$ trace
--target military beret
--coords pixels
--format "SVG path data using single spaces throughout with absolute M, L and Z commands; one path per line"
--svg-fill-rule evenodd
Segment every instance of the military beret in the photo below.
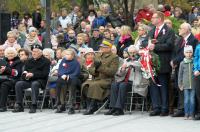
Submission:
M 112 43 L 107 40 L 103 40 L 101 44 L 100 43 L 100 47 L 108 47 L 112 48 Z
M 38 49 L 43 50 L 42 46 L 38 44 L 35 44 L 31 46 L 31 50 L 36 49 Z

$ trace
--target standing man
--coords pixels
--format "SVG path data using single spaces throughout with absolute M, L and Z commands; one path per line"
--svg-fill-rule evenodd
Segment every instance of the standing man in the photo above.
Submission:
M 161 67 L 156 80 L 156 84 L 154 81 L 150 87 L 150 95 L 152 100 L 153 106 L 153 112 L 150 113 L 150 116 L 156 116 L 158 115 L 163 116 L 167 116 L 169 111 L 168 108 L 168 87 L 170 76 L 171 71 L 170 60 L 174 43 L 175 35 L 175 34 L 172 29 L 171 29 L 165 24 L 164 23 L 164 14 L 161 12 L 158 11 L 154 13 L 151 20 L 153 25 L 156 26 L 150 31 L 149 36 L 151 40 L 152 38 L 154 44 L 151 45 L 152 48 L 157 55 L 159 55 Z
M 32 13 L 33 22 L 33 26 L 37 28 L 38 30 L 40 28 L 40 24 L 42 19 L 42 14 L 41 16 L 40 9 L 41 7 L 39 5 L 35 8 L 37 9 Z
M 37 45 L 33 45 L 31 49 L 32 51 L 32 58 L 31 58 L 25 63 L 24 70 L 22 74 L 22 81 L 18 81 L 15 85 L 16 97 L 16 105 L 13 111 L 14 112 L 22 112 L 24 111 L 23 104 L 23 90 L 29 88 L 31 88 L 31 93 L 32 105 L 30 110 L 29 113 L 34 113 L 36 112 L 37 104 L 37 98 L 39 94 L 39 88 L 45 88 L 45 86 L 47 82 L 48 76 L 50 69 L 50 61 L 42 55 L 42 48 L 40 45 L 36 44 Z
M 184 100 L 183 91 L 181 91 L 178 87 L 178 75 L 180 62 L 184 59 L 184 49 L 185 45 L 190 45 L 192 46 L 194 51 L 195 51 L 196 44 L 198 43 L 198 39 L 197 41 L 194 36 L 191 32 L 191 25 L 188 23 L 183 23 L 182 25 L 181 23 L 179 30 L 179 34 L 181 37 L 176 41 L 175 46 L 170 64 L 172 68 L 175 68 L 175 86 L 173 86 L 177 89 L 178 95 L 178 111 L 171 116 L 176 117 L 180 117 L 184 116 Z

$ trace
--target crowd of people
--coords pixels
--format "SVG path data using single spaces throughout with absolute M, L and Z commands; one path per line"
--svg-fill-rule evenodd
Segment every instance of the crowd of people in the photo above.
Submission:
M 14 90 L 16 99 L 13 112 L 24 112 L 23 94 L 25 89 L 31 88 L 31 98 L 32 102 L 29 113 L 35 113 L 37 109 L 37 102 L 40 89 L 55 89 L 55 103 L 56 113 L 60 113 L 66 111 L 65 96 L 66 98 L 66 91 L 69 91 L 68 106 L 68 114 L 74 114 L 76 103 L 76 91 L 80 91 L 82 102 L 86 102 L 84 115 L 89 115 L 94 113 L 98 108 L 98 103 L 109 99 L 109 109 L 104 115 L 124 115 L 124 109 L 126 101 L 127 92 L 131 91 L 145 97 L 150 96 L 152 110 L 149 115 L 152 116 L 160 116 L 185 117 L 185 119 L 193 119 L 200 120 L 200 20 L 200 12 L 198 7 L 192 7 L 191 12 L 186 15 L 180 8 L 167 5 L 159 5 L 157 9 L 152 5 L 145 5 L 143 9 L 138 10 L 132 18 L 134 27 L 126 26 L 126 18 L 122 8 L 111 13 L 108 4 L 102 4 L 98 10 L 93 5 L 89 5 L 88 12 L 81 12 L 80 7 L 76 5 L 70 13 L 68 9 L 62 9 L 61 14 L 57 12 L 52 12 L 51 21 L 51 31 L 50 35 L 51 41 L 51 48 L 45 48 L 46 39 L 46 21 L 43 19 L 38 6 L 31 16 L 30 13 L 25 13 L 23 19 L 19 21 L 19 13 L 16 11 L 12 13 L 11 23 L 12 28 L 7 34 L 7 39 L 4 44 L 0 45 L 0 112 L 7 112 L 7 100 L 10 90 Z M 174 31 L 172 22 L 170 16 L 185 21 L 180 25 L 178 33 Z M 137 37 L 133 38 L 132 33 L 133 29 L 137 33 Z M 150 21 L 149 25 L 144 21 Z

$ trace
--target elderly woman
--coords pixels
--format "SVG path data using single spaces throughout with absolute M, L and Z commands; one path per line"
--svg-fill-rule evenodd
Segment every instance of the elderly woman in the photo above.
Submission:
M 45 48 L 43 51 L 43 56 L 50 60 L 51 62 L 54 61 L 55 55 L 54 56 L 54 51 L 53 50 L 49 48 Z
M 80 77 L 82 82 L 86 81 L 87 80 L 92 80 L 92 78 L 93 78 L 91 74 L 89 74 L 88 68 L 91 67 L 92 63 L 93 65 L 93 60 L 95 56 L 95 53 L 93 49 L 91 48 L 86 48 L 84 53 L 83 54 L 83 58 L 81 58 L 81 77 Z
M 146 45 L 140 45 L 143 43 L 141 42 L 145 40 L 148 39 L 147 33 L 148 35 L 149 27 L 147 25 L 141 24 L 140 24 L 137 31 L 138 31 L 138 35 L 136 39 L 135 38 L 135 43 L 133 44 L 137 47 L 136 48 L 138 52 L 141 46 L 144 47 L 148 46 Z
M 18 51 L 21 47 L 17 42 L 17 34 L 13 31 L 9 31 L 7 34 L 7 39 L 3 45 L 4 49 L 8 48 L 9 47 L 13 47 Z
M 22 67 L 23 65 L 21 61 L 20 60 L 17 55 L 18 55 L 16 49 L 12 47 L 8 47 L 5 51 L 5 62 L 6 62 L 5 66 L 1 66 L 0 73 L 0 88 L 1 92 L 0 101 L 0 112 L 8 111 L 7 110 L 7 106 L 6 108 L 8 94 L 10 90 L 10 89 L 14 89 L 15 84 L 19 79 L 21 75 L 22 71 Z
M 26 37 L 26 40 L 24 44 L 24 49 L 27 49 L 30 53 L 31 51 L 31 46 L 34 45 L 38 44 L 38 45 L 42 46 L 42 45 L 38 37 L 37 33 L 37 29 L 34 27 L 30 27 L 28 31 L 29 31 L 29 33 Z

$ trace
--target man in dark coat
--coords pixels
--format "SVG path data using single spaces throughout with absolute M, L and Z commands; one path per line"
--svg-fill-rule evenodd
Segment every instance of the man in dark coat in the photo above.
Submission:
M 181 91 L 178 87 L 178 76 L 179 66 L 180 62 L 184 59 L 184 49 L 185 45 L 191 45 L 193 47 L 193 51 L 195 51 L 196 46 L 198 43 L 198 41 L 191 32 L 191 27 L 189 23 L 182 23 L 179 29 L 179 34 L 181 37 L 176 41 L 174 50 L 172 55 L 172 59 L 170 63 L 171 67 L 174 68 L 175 68 L 175 88 L 177 89 L 178 95 L 178 111 L 171 116 L 176 117 L 184 116 L 184 100 L 183 91 Z
M 92 37 L 90 38 L 89 45 L 88 46 L 92 48 L 93 48 L 94 51 L 98 51 L 99 50 L 99 46 L 101 43 L 103 38 L 102 37 L 99 32 L 99 29 L 95 28 L 96 29 L 93 29 Z
M 159 83 L 157 84 L 153 83 L 152 84 L 150 87 L 150 95 L 152 100 L 153 108 L 153 112 L 150 113 L 150 116 L 157 116 L 155 115 L 167 116 L 168 114 L 168 87 L 170 76 L 171 71 L 170 60 L 174 43 L 175 38 L 175 34 L 172 29 L 171 29 L 164 24 L 164 14 L 161 12 L 158 11 L 154 13 L 151 20 L 153 25 L 156 26 L 150 31 L 149 35 L 150 39 L 153 39 L 152 49 L 154 49 L 154 51 L 159 57 L 161 66 L 156 83 Z M 162 86 L 158 86 L 158 84 L 159 84 Z
M 16 105 L 14 110 L 12 111 L 15 112 L 22 112 L 24 111 L 23 104 L 23 90 L 29 88 L 31 88 L 31 93 L 32 105 L 30 110 L 29 113 L 34 113 L 36 112 L 37 104 L 37 98 L 39 94 L 39 88 L 45 88 L 46 83 L 48 78 L 48 76 L 50 69 L 50 61 L 42 55 L 42 47 L 39 45 L 34 45 L 31 50 L 32 50 L 32 58 L 29 59 L 25 64 L 24 70 L 22 74 L 22 81 L 18 81 L 15 86 L 16 96 Z
M 40 6 L 35 7 L 37 8 L 36 11 L 35 10 L 32 14 L 33 22 L 33 26 L 37 28 L 38 30 L 40 28 L 40 24 L 42 19 L 42 16 L 40 12 Z

